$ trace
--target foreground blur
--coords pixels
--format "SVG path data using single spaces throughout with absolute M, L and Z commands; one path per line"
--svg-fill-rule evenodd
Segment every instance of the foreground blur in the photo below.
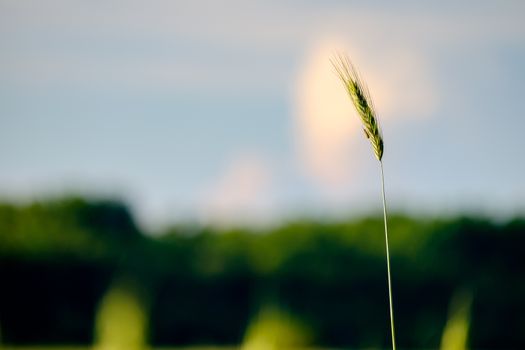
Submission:
M 215 345 L 240 347 L 244 350 L 269 350 L 310 347 L 382 348 L 390 343 L 384 243 L 381 220 L 373 218 L 343 223 L 294 222 L 267 232 L 240 230 L 218 231 L 212 228 L 175 227 L 154 238 L 140 231 L 126 207 L 117 202 L 73 198 L 24 206 L 0 204 L 0 343 L 10 346 L 73 344 L 98 350 L 135 350 L 163 346 Z M 525 348 L 525 302 L 522 297 L 525 291 L 524 220 L 516 220 L 502 225 L 478 219 L 429 220 L 393 217 L 391 221 L 393 282 L 397 335 L 400 348 L 440 348 L 449 350 L 470 348 L 499 349 Z

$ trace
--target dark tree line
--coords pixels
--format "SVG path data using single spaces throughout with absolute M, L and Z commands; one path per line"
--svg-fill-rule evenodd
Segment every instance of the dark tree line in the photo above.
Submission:
M 155 345 L 218 344 L 240 344 L 249 321 L 261 306 L 271 304 L 288 310 L 308 324 L 317 345 L 336 347 L 375 346 L 389 343 L 388 308 L 383 239 L 380 219 L 372 218 L 338 223 L 303 221 L 289 223 L 268 232 L 252 232 L 247 229 L 221 231 L 204 227 L 173 227 L 159 236 L 148 235 L 137 227 L 130 212 L 122 203 L 111 201 L 88 201 L 78 197 L 21 206 L 0 204 L 0 332 L 3 342 L 11 344 L 90 344 L 93 340 L 93 328 L 97 306 L 112 281 L 119 276 L 131 276 L 142 288 L 149 307 L 150 342 Z M 473 348 L 525 348 L 525 253 L 525 220 L 516 220 L 501 224 L 474 218 L 435 220 L 416 219 L 399 216 L 391 220 L 392 262 L 398 343 L 404 347 L 430 348 L 439 346 L 451 298 L 459 290 L 469 290 L 473 297 L 470 321 L 470 343 Z

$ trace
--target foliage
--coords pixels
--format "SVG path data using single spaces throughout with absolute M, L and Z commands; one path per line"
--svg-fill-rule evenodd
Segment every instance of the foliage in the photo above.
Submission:
M 124 205 L 111 201 L 98 202 L 75 198 L 19 206 L 0 204 L 0 323 L 3 341 L 9 344 L 92 344 L 97 307 L 112 284 L 120 276 L 128 276 L 140 286 L 148 311 L 149 340 L 152 345 L 241 344 L 251 321 L 264 305 L 279 305 L 309 328 L 316 346 L 379 347 L 389 342 L 388 303 L 386 296 L 384 245 L 381 219 L 372 217 L 350 222 L 334 222 L 295 221 L 265 232 L 242 229 L 220 230 L 208 227 L 174 227 L 159 235 L 144 234 L 133 222 L 132 216 Z M 398 343 L 402 347 L 436 348 L 440 345 L 450 303 L 457 290 L 464 289 L 472 292 L 468 340 L 472 348 L 525 348 L 525 302 L 522 297 L 525 292 L 525 256 L 522 251 L 525 241 L 525 221 L 517 219 L 500 225 L 483 219 L 466 218 L 431 220 L 394 216 L 391 221 L 391 253 L 397 313 L 396 318 Z

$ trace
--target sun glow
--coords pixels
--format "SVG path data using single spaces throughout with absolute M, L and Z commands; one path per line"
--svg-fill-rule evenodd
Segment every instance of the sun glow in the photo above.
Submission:
M 358 120 L 353 115 L 352 107 L 328 60 L 338 46 L 330 43 L 325 43 L 314 48 L 300 71 L 296 87 L 295 103 L 296 107 L 295 115 L 297 140 L 301 159 L 308 173 L 316 180 L 330 187 L 341 185 L 349 177 L 348 170 L 348 141 L 353 133 L 359 129 Z
M 346 45 L 334 40 L 325 40 L 314 46 L 306 53 L 304 62 L 299 72 L 294 91 L 294 107 L 295 133 L 300 160 L 305 171 L 321 188 L 334 192 L 347 187 L 355 176 L 359 155 L 353 151 L 358 134 L 362 132 L 362 127 L 350 100 L 331 66 L 330 59 L 339 50 L 349 54 L 365 79 L 372 97 L 380 124 L 385 125 L 391 120 L 400 120 L 427 116 L 433 111 L 436 101 L 430 72 L 417 52 L 407 49 L 384 50 L 380 56 L 369 51 Z

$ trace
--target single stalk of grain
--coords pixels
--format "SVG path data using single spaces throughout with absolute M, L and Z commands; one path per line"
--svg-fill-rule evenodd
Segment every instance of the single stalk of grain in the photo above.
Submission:
M 331 62 L 336 72 L 353 103 L 362 122 L 365 135 L 371 143 L 374 153 L 380 164 L 381 176 L 381 183 L 384 223 L 385 240 L 386 246 L 387 274 L 389 297 L 390 319 L 392 343 L 393 350 L 396 350 L 392 290 L 391 279 L 390 258 L 388 237 L 387 216 L 384 182 L 384 175 L 382 159 L 384 148 L 383 139 L 378 122 L 373 104 L 368 89 L 360 77 L 356 69 L 346 55 L 340 54 L 332 58 Z

